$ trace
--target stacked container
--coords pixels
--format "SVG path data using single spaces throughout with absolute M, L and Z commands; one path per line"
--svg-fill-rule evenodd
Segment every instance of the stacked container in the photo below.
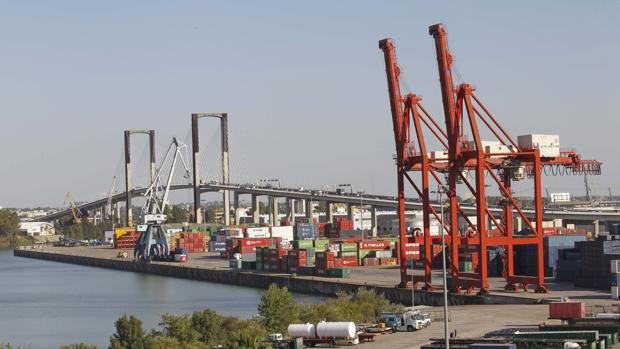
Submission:
M 318 237 L 318 228 L 316 224 L 310 223 L 297 223 L 295 227 L 295 240 L 312 240 Z
M 300 267 L 306 266 L 307 262 L 307 254 L 306 250 L 302 249 L 296 249 L 288 252 L 288 272 L 293 273 L 297 273 Z
M 182 232 L 178 241 L 177 239 L 176 247 L 187 249 L 188 253 L 197 253 L 204 252 L 205 242 L 204 233 L 200 232 Z
M 333 252 L 316 252 L 316 274 L 320 276 L 328 276 L 329 270 L 330 269 L 335 267 L 335 256 Z
M 282 248 L 271 248 L 267 250 L 268 258 L 267 262 L 264 259 L 264 269 L 273 272 L 287 272 L 288 268 L 287 267 L 287 250 Z
M 209 252 L 226 252 L 226 242 L 224 241 L 215 241 L 213 240 L 209 242 Z
M 358 246 L 358 264 L 366 266 L 375 266 L 381 264 L 381 258 L 391 258 L 392 254 L 389 241 L 361 241 L 357 244 Z M 387 251 L 385 255 L 381 255 L 381 251 Z M 379 256 L 375 255 L 379 251 Z
M 114 248 L 121 249 L 131 249 L 135 248 L 135 246 L 140 236 L 140 233 L 135 231 L 126 231 L 120 235 L 115 234 L 114 239 Z

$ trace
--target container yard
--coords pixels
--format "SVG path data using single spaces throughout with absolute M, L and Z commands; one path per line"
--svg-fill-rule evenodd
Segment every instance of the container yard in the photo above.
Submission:
M 155 127 L 132 122 L 122 129 L 122 150 L 109 190 L 87 194 L 94 182 L 74 183 L 61 208 L 39 206 L 37 216 L 29 218 L 1 208 L 0 240 L 18 257 L 88 266 L 77 272 L 88 274 L 95 268 L 161 276 L 162 283 L 144 283 L 142 291 L 162 296 L 144 307 L 161 314 L 160 330 L 141 328 L 142 321 L 127 314 L 113 323 L 117 333 L 109 337 L 111 348 L 122 342 L 177 347 L 304 349 L 308 347 L 362 346 L 378 349 L 620 349 L 620 203 L 613 184 L 598 179 L 613 150 L 595 138 L 610 140 L 608 120 L 594 118 L 614 109 L 605 104 L 614 99 L 613 89 L 590 77 L 609 73 L 614 50 L 559 25 L 567 19 L 582 30 L 615 21 L 586 22 L 595 15 L 554 5 L 544 18 L 536 10 L 527 26 L 517 22 L 506 32 L 495 19 L 508 10 L 473 9 L 489 23 L 454 25 L 451 47 L 446 24 L 418 23 L 420 18 L 444 18 L 446 9 L 414 11 L 414 25 L 402 27 L 398 11 L 372 21 L 376 8 L 327 19 L 339 6 L 326 7 L 308 24 L 298 13 L 312 17 L 310 9 L 257 6 L 253 13 L 236 22 L 240 8 L 209 8 L 207 20 L 185 17 L 167 11 L 137 11 L 142 17 L 121 18 L 125 32 L 106 37 L 111 28 L 88 33 L 99 21 L 83 20 L 86 39 L 92 37 L 110 57 L 91 57 L 97 51 L 72 36 L 62 40 L 80 44 L 80 54 L 68 59 L 54 55 L 72 50 L 50 36 L 45 46 L 27 39 L 12 51 L 35 57 L 29 47 L 57 47 L 54 53 L 43 52 L 59 71 L 41 73 L 31 67 L 10 78 L 30 78 L 11 91 L 21 101 L 20 91 L 50 91 L 42 103 L 51 114 L 65 97 L 36 80 L 63 77 L 62 87 L 85 86 L 74 98 L 76 110 L 90 110 L 83 102 L 107 98 L 95 111 L 89 130 L 102 130 L 101 139 L 112 140 L 102 123 L 128 117 L 119 109 L 132 101 L 149 101 L 158 111 L 147 109 L 168 139 L 160 156 Z M 210 302 L 239 302 L 228 290 L 252 291 L 260 303 L 247 317 L 218 314 Z M 182 282 L 211 287 L 226 284 L 226 290 L 200 292 L 185 308 L 173 302 Z M 82 159 L 111 159 L 82 137 L 90 156 L 74 151 Z M 30 180 L 24 187 L 35 192 L 55 187 Z M 188 112 L 188 108 L 222 105 L 224 111 Z M 62 171 L 70 174 L 83 169 L 64 158 Z M 31 140 L 40 154 L 42 139 L 30 126 Z M 185 113 L 186 130 L 173 129 L 179 113 Z M 149 37 L 164 23 L 168 33 L 158 32 L 157 50 Z M 116 57 L 108 42 L 116 42 L 124 57 Z M 243 152 L 231 162 L 230 143 Z M 246 127 L 241 132 L 230 142 L 229 129 Z M 312 101 L 311 108 L 298 108 L 302 97 Z M 124 302 L 114 299 L 109 306 L 124 310 Z M 553 48 L 557 58 L 536 56 Z M 73 76 L 67 64 L 90 78 Z M 110 285 L 110 292 L 122 293 L 123 285 Z M 169 303 L 176 307 L 173 313 L 157 305 Z M 40 155 L 38 169 L 51 168 Z M 316 45 L 318 41 L 330 53 L 324 57 Z M 467 81 L 454 64 L 457 60 L 467 74 Z M 572 92 L 583 89 L 584 103 Z M 99 162 L 87 174 L 101 173 Z M 155 13 L 157 26 L 147 25 Z M 142 137 L 143 150 L 133 144 Z M 117 79 L 130 76 L 131 85 Z M 320 162 L 309 155 L 324 154 Z M 135 73 L 124 70 L 135 63 Z M 566 177 L 577 178 L 578 188 Z M 191 94 L 177 86 L 190 86 Z M 68 136 L 60 133 L 44 140 Z

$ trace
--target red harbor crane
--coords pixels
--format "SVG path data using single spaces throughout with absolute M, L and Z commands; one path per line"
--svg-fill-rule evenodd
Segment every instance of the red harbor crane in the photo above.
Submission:
M 454 88 L 452 77 L 452 56 L 448 48 L 446 30 L 441 23 L 428 28 L 435 41 L 444 113 L 444 127 L 422 106 L 420 97 L 412 93 L 402 96 L 400 86 L 400 69 L 397 63 L 394 43 L 389 39 L 380 40 L 379 45 L 384 54 L 396 149 L 397 184 L 398 188 L 400 240 L 399 245 L 401 288 L 413 280 L 412 288 L 423 282 L 425 289 L 433 289 L 431 264 L 434 244 L 438 244 L 443 233 L 449 246 L 450 276 L 450 289 L 454 292 L 471 292 L 476 288 L 482 293 L 489 291 L 487 249 L 496 246 L 504 251 L 504 276 L 507 290 L 516 290 L 519 284 L 527 292 L 529 285 L 536 285 L 536 292 L 545 292 L 544 271 L 542 212 L 542 169 L 549 167 L 551 173 L 600 174 L 602 163 L 595 160 L 583 160 L 575 151 L 560 151 L 559 136 L 534 134 L 519 136 L 517 141 L 512 138 L 476 95 L 472 86 L 464 83 Z M 405 218 L 405 181 L 413 188 L 422 202 L 423 230 L 420 236 L 407 236 Z M 536 266 L 536 276 L 514 275 L 514 247 L 518 245 L 534 245 L 537 254 L 530 259 Z M 531 180 L 535 199 L 533 221 L 526 215 L 522 206 L 513 195 L 512 181 Z M 425 275 L 408 275 L 406 252 L 408 243 L 421 243 Z M 430 198 L 431 188 L 442 187 L 447 195 L 447 216 L 442 220 Z M 474 223 L 465 215 L 457 196 L 458 190 L 470 193 L 475 202 L 476 218 Z M 478 269 L 469 272 L 459 270 L 459 251 L 473 251 L 477 253 Z M 488 187 L 496 187 L 501 195 L 501 214 L 496 216 L 488 206 L 486 192 Z M 519 217 L 525 224 L 525 234 L 515 234 L 514 219 Z M 427 145 L 429 140 L 442 145 L 444 151 L 428 153 Z M 439 223 L 439 234 L 431 234 L 431 217 Z M 492 141 L 483 140 L 481 131 L 492 135 Z M 465 232 L 459 229 L 459 218 L 468 226 Z M 419 176 L 411 176 L 408 172 L 419 172 Z M 469 140 L 466 132 L 470 133 L 474 140 Z M 469 180 L 469 173 L 473 173 L 473 182 Z

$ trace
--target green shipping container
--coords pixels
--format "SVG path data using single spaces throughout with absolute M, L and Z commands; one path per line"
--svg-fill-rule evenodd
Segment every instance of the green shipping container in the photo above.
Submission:
M 323 239 L 315 239 L 317 240 L 313 240 L 314 245 L 313 247 L 317 250 L 321 251 L 325 251 L 326 250 L 328 245 L 329 245 L 329 240 Z
M 312 248 L 314 247 L 313 240 L 297 240 L 293 241 L 293 247 L 297 249 L 303 249 Z
M 345 251 L 357 251 L 358 249 L 357 243 L 342 243 L 341 246 L 340 250 L 344 252 Z
M 330 277 L 343 278 L 350 278 L 351 272 L 351 270 L 347 268 L 331 268 L 328 273 Z
M 472 272 L 473 270 L 472 266 L 472 262 L 468 261 L 459 261 L 459 270 L 465 272 Z

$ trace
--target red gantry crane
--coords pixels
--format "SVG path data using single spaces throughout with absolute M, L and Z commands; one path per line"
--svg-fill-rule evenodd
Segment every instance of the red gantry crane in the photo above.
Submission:
M 504 275 L 507 289 L 515 291 L 520 284 L 526 292 L 529 285 L 536 285 L 536 292 L 545 292 L 543 246 L 541 169 L 549 167 L 551 173 L 600 174 L 602 163 L 594 160 L 584 160 L 574 151 L 559 151 L 559 136 L 556 148 L 547 148 L 535 139 L 536 135 L 519 136 L 519 143 L 511 137 L 475 94 L 472 85 L 464 83 L 454 88 L 452 78 L 452 57 L 448 48 L 446 30 L 441 23 L 428 28 L 435 41 L 444 112 L 445 126 L 441 126 L 425 109 L 416 94 L 401 95 L 399 74 L 394 44 L 390 39 L 381 40 L 378 45 L 384 54 L 395 140 L 399 210 L 400 243 L 399 247 L 401 287 L 406 287 L 408 281 L 413 280 L 413 288 L 423 281 L 425 289 L 433 289 L 431 262 L 433 255 L 433 245 L 439 243 L 441 236 L 431 235 L 430 226 L 431 216 L 440 223 L 439 235 L 444 234 L 449 247 L 450 275 L 450 288 L 452 292 L 471 291 L 476 287 L 482 294 L 489 290 L 487 271 L 487 247 L 497 246 L 504 250 Z M 406 236 L 405 209 L 405 180 L 411 185 L 422 201 L 423 228 L 422 237 Z M 536 276 L 514 275 L 514 249 L 515 245 L 535 245 L 536 256 L 532 256 L 531 263 L 537 263 Z M 532 179 L 534 195 L 534 220 L 529 219 L 511 190 L 512 181 Z M 420 243 L 423 247 L 424 275 L 407 275 L 407 243 Z M 430 199 L 431 177 L 434 181 L 433 187 L 438 186 L 445 189 L 448 207 L 447 216 L 442 220 Z M 471 193 L 475 199 L 476 221 L 472 222 L 464 213 L 457 196 L 459 190 Z M 478 268 L 472 272 L 459 271 L 459 251 L 477 252 Z M 496 187 L 501 194 L 502 214 L 496 217 L 489 208 L 486 195 L 487 187 Z M 447 151 L 447 157 L 429 153 L 426 145 L 428 139 L 438 141 Z M 516 217 L 520 217 L 529 233 L 516 235 L 513 223 Z M 493 136 L 493 141 L 482 140 L 481 130 Z M 459 230 L 459 218 L 468 226 L 466 233 Z M 419 172 L 415 180 L 408 174 L 412 171 Z M 468 173 L 473 173 L 473 184 L 469 180 Z M 470 132 L 473 140 L 468 140 L 466 132 Z M 485 126 L 479 129 L 479 121 Z

